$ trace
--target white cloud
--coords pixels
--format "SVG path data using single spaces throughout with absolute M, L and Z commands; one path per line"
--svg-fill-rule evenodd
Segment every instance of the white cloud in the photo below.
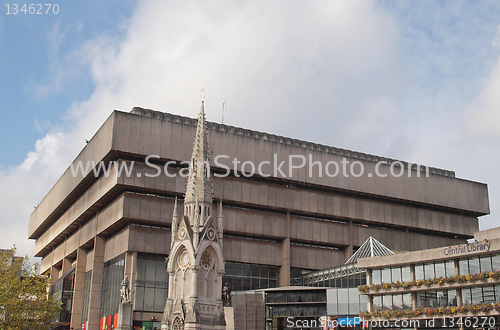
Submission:
M 19 166 L 0 172 L 0 186 L 5 187 L 0 193 L 0 223 L 6 223 L 9 230 L 0 232 L 0 237 L 7 245 L 16 242 L 23 253 L 32 253 L 32 243 L 26 243 L 28 217 L 32 210 L 71 161 L 114 109 L 129 111 L 134 105 L 194 117 L 199 109 L 199 93 L 201 82 L 205 82 L 207 119 L 220 122 L 222 102 L 227 101 L 224 123 L 357 150 L 400 158 L 414 156 L 413 162 L 439 166 L 435 160 L 443 158 L 443 163 L 457 159 L 441 148 L 458 142 L 459 138 L 450 138 L 449 132 L 460 137 L 459 128 L 450 129 L 442 144 L 434 143 L 433 138 L 444 136 L 442 125 L 447 122 L 446 114 L 437 114 L 434 126 L 413 118 L 420 115 L 408 102 L 427 102 L 435 108 L 425 110 L 425 116 L 448 102 L 439 93 L 423 100 L 420 93 L 426 88 L 419 89 L 410 101 L 406 100 L 408 89 L 416 86 L 401 56 L 400 28 L 393 15 L 376 6 L 373 1 L 261 1 L 243 2 L 221 1 L 193 1 L 171 2 L 145 1 L 139 3 L 128 24 L 126 35 L 120 38 L 104 35 L 85 42 L 78 54 L 69 57 L 89 67 L 96 88 L 89 99 L 75 103 L 67 111 L 60 125 L 36 143 L 35 148 Z

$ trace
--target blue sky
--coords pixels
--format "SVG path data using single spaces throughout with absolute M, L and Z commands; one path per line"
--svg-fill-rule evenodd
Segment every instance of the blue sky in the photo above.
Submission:
M 479 220 L 482 229 L 499 225 L 496 214 L 500 209 L 500 179 L 496 171 L 500 160 L 500 31 L 500 1 L 259 1 L 245 2 L 223 1 L 109 1 L 62 2 L 58 15 L 6 15 L 5 3 L 0 16 L 0 78 L 2 119 L 0 126 L 0 222 L 3 226 L 0 237 L 6 246 L 16 244 L 23 254 L 32 254 L 33 244 L 26 237 L 29 214 L 113 109 L 129 111 L 134 105 L 189 116 L 197 113 L 200 82 L 205 81 L 208 120 L 220 121 L 222 102 L 226 101 L 225 123 L 257 130 L 452 170 L 461 178 L 488 183 L 492 215 Z

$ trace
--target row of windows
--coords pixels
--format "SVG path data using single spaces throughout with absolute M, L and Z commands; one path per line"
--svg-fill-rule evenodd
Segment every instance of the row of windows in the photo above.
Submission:
M 325 287 L 348 288 L 357 288 L 358 286 L 366 284 L 366 272 L 363 271 L 358 273 L 341 276 L 334 278 L 316 282 L 308 286 L 321 287 Z M 304 285 L 308 285 L 305 282 Z
M 472 304 L 491 303 L 500 302 L 500 285 L 496 285 L 494 286 L 475 287 L 469 288 L 462 288 L 462 298 L 463 304 L 467 305 Z
M 261 265 L 232 262 L 226 262 L 225 269 L 225 274 L 223 278 L 223 284 L 227 283 L 232 291 L 238 291 L 253 290 L 267 288 L 273 288 L 279 286 L 279 267 L 275 266 Z
M 500 254 L 496 254 L 494 255 L 489 255 L 477 257 L 472 257 L 459 260 L 459 270 L 461 275 L 474 274 L 484 272 L 488 272 L 494 270 L 500 270 Z
M 457 290 L 432 290 L 428 291 L 416 292 L 417 308 L 424 308 L 428 307 L 433 308 L 457 306 Z M 500 285 L 490 286 L 466 288 L 462 288 L 462 297 L 463 305 L 479 304 L 486 303 L 497 303 L 500 299 Z M 373 306 L 374 310 L 412 309 L 412 300 L 411 293 L 404 293 L 406 294 L 378 295 L 373 297 Z
M 461 275 L 474 274 L 495 270 L 500 270 L 500 254 L 489 255 L 478 257 L 472 257 L 459 260 L 459 272 Z M 442 277 L 448 277 L 456 275 L 455 267 L 453 259 L 448 261 L 438 262 L 432 262 L 423 264 L 415 265 L 415 280 L 432 279 Z M 398 266 L 372 270 L 372 284 L 388 283 L 400 281 L 405 282 L 411 281 L 411 275 L 410 266 Z

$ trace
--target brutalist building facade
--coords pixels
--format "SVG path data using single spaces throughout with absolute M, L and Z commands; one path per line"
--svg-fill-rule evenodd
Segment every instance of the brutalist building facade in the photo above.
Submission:
M 215 123 L 208 123 L 214 190 L 214 203 L 224 202 L 224 237 L 225 279 L 234 291 L 287 286 L 304 273 L 343 264 L 369 236 L 375 237 L 393 251 L 410 251 L 464 243 L 478 230 L 478 217 L 489 213 L 487 185 L 456 178 L 454 172 L 431 168 L 409 168 L 404 162 Z M 42 258 L 41 271 L 52 275 L 55 280 L 72 273 L 72 299 L 66 306 L 69 321 L 60 325 L 66 327 L 95 329 L 114 326 L 119 300 L 119 284 L 126 275 L 131 280 L 134 321 L 137 326 L 155 325 L 161 318 L 168 288 L 165 263 L 170 247 L 170 227 L 175 196 L 182 202 L 193 140 L 196 119 L 134 107 L 131 112 L 114 111 L 31 214 L 28 237 L 35 240 L 35 255 Z M 100 164 L 111 170 L 107 173 L 92 170 Z

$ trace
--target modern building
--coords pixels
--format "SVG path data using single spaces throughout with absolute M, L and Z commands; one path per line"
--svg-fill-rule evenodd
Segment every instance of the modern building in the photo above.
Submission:
M 225 261 L 224 281 L 235 291 L 288 286 L 306 273 L 342 265 L 371 235 L 393 251 L 410 251 L 454 245 L 467 242 L 478 228 L 478 217 L 489 213 L 488 192 L 485 184 L 456 178 L 454 172 L 433 168 L 419 167 L 395 160 L 235 127 L 208 122 L 207 131 L 210 147 L 214 210 L 222 199 L 224 207 L 224 236 L 223 253 Z M 79 154 L 31 214 L 28 237 L 35 240 L 35 255 L 42 258 L 41 271 L 52 275 L 54 282 L 73 271 L 74 275 L 66 328 L 111 329 L 116 325 L 121 280 L 126 276 L 130 278 L 135 327 L 160 327 L 168 290 L 165 258 L 170 255 L 172 215 L 175 197 L 183 204 L 189 163 L 197 123 L 195 119 L 135 107 L 131 112 L 114 111 Z M 354 173 L 344 173 L 342 167 L 345 162 Z M 334 164 L 340 165 L 340 172 L 333 176 Z M 389 175 L 395 169 L 399 176 Z M 358 176 L 360 166 L 365 172 Z
M 375 328 L 387 328 L 387 325 L 381 325 L 380 320 L 396 328 L 433 328 L 437 329 L 448 328 L 481 328 L 500 329 L 500 227 L 476 233 L 474 241 L 470 243 L 396 254 L 393 255 L 359 259 L 358 267 L 366 269 L 367 284 L 360 287 L 360 294 L 367 296 L 367 311 L 360 314 L 368 321 L 380 322 Z M 410 319 L 419 324 L 404 324 L 403 320 Z

